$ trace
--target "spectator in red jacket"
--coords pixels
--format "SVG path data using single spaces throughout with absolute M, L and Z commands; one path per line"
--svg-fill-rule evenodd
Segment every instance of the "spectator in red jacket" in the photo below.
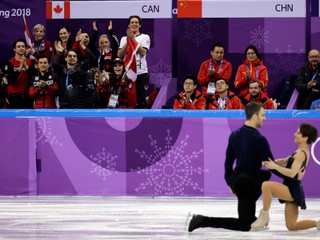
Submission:
M 178 94 L 174 102 L 173 108 L 176 109 L 201 110 L 205 110 L 206 106 L 206 101 L 205 99 L 200 92 L 196 89 L 197 87 L 197 82 L 194 76 L 192 75 L 187 75 L 184 80 L 184 87 L 183 85 L 184 90 Z
M 38 58 L 37 65 L 38 73 L 32 76 L 29 89 L 29 96 L 33 101 L 33 109 L 44 108 L 56 108 L 56 104 L 55 99 L 57 95 L 58 87 L 58 83 L 55 81 L 53 73 L 49 70 L 50 66 L 49 60 L 46 56 L 42 56 Z
M 201 64 L 198 74 L 198 82 L 202 89 L 202 95 L 208 100 L 210 96 L 214 95 L 215 89 L 214 82 L 221 78 L 225 79 L 229 82 L 231 77 L 232 71 L 232 66 L 229 62 L 224 59 L 224 46 L 220 43 L 215 43 L 210 52 L 212 58 L 208 59 Z
M 26 56 L 26 43 L 24 39 L 19 39 L 13 42 L 13 49 L 16 55 L 7 61 L 9 62 L 4 66 L 4 76 L 6 80 L 7 90 L 7 95 L 5 104 L 4 108 L 17 109 L 26 109 L 31 108 L 31 102 L 28 96 L 28 92 L 29 84 L 31 77 L 34 73 L 35 69 L 33 60 Z
M 234 84 L 235 88 L 239 91 L 239 97 L 244 98 L 249 92 L 249 84 L 250 80 L 254 79 L 259 80 L 262 92 L 268 96 L 267 92 L 268 80 L 268 74 L 266 66 L 265 67 L 260 56 L 258 50 L 255 46 L 251 45 L 246 48 L 245 53 L 246 58 L 243 64 L 241 64 L 238 68 Z
M 276 109 L 278 105 L 277 105 L 276 101 L 269 98 L 261 91 L 260 82 L 257 80 L 251 80 L 249 83 L 249 92 L 242 101 L 242 102 L 245 106 L 250 102 L 257 102 L 263 104 L 263 107 L 266 109 Z
M 232 92 L 228 90 L 229 87 L 228 82 L 226 79 L 220 78 L 215 82 L 216 86 L 216 94 L 212 96 L 209 100 L 208 109 L 211 110 L 227 110 L 240 109 L 244 109 L 244 107 L 239 98 Z
M 114 108 L 131 109 L 136 108 L 136 90 L 135 85 L 131 79 L 127 77 L 125 70 L 124 62 L 120 58 L 116 58 L 113 62 L 112 72 L 109 74 L 105 72 L 102 73 L 104 81 L 103 82 L 104 87 L 106 90 L 107 104 L 106 108 Z

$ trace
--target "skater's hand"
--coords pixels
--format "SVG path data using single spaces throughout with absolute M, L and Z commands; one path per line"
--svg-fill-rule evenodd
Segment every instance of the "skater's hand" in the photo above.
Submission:
M 271 169 L 276 169 L 279 165 L 277 164 L 273 161 L 271 161 L 273 160 L 269 158 L 267 161 L 263 161 L 262 164 L 262 166 L 265 166 L 267 168 L 273 170 Z

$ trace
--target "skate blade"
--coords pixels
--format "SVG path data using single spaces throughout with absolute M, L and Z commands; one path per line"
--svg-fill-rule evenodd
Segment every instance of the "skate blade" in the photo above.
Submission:
M 189 225 L 191 220 L 193 216 L 193 213 L 191 212 L 189 212 L 186 218 L 185 223 L 185 231 L 188 231 Z
M 250 232 L 251 231 L 262 231 L 267 230 L 270 228 L 267 226 L 263 226 L 265 227 L 257 228 L 251 228 Z

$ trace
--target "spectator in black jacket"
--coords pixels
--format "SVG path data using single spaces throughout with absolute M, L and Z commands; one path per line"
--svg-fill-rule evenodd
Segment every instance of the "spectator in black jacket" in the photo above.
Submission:
M 69 87 L 67 96 L 68 100 L 68 104 L 70 108 L 75 109 L 88 109 L 97 108 L 97 92 L 93 83 L 92 73 L 90 72 L 85 72 L 80 70 L 76 70 L 71 76 L 70 81 L 70 87 Z
M 301 69 L 300 73 L 296 81 L 296 88 L 299 92 L 297 103 L 297 109 L 310 109 L 311 103 L 316 100 L 320 98 L 320 53 L 317 49 L 313 49 L 309 51 L 308 57 L 308 61 L 305 66 Z
M 87 58 L 85 62 L 81 63 L 78 62 L 78 58 L 77 53 L 73 50 L 68 50 L 66 56 L 63 53 L 65 48 L 61 44 L 61 42 L 55 42 L 55 48 L 57 52 L 54 58 L 53 63 L 54 71 L 57 75 L 59 108 L 69 108 L 67 98 L 67 89 L 71 88 L 70 83 L 70 79 L 73 73 L 78 70 L 88 71 L 90 64 L 95 58 L 93 54 L 90 49 L 85 46 L 82 39 L 81 44 L 82 50 L 86 52 Z M 62 60 L 65 56 L 65 62 Z

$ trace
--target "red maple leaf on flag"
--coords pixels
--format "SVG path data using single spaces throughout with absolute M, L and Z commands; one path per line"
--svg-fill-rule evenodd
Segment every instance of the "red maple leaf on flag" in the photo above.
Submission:
M 61 5 L 57 5 L 54 9 L 55 13 L 60 14 L 62 11 L 64 9 L 59 6 Z

